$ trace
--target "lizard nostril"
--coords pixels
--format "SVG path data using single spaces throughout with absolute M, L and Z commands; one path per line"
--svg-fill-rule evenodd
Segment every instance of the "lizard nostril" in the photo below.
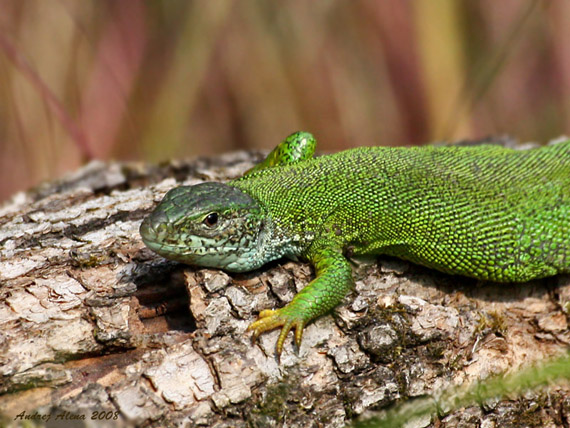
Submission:
M 144 240 L 148 241 L 152 241 L 156 240 L 159 234 L 164 232 L 167 228 L 168 218 L 165 212 L 161 210 L 156 210 L 146 217 L 141 224 L 139 231 Z
M 144 240 L 151 240 L 154 235 L 154 232 L 150 224 L 150 216 L 147 216 L 140 225 L 139 232 L 143 239 Z

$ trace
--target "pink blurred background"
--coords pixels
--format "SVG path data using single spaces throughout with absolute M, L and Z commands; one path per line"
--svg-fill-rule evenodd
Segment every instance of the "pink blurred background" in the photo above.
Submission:
M 94 159 L 143 160 L 150 162 L 250 148 L 271 148 L 294 130 L 308 130 L 317 136 L 320 151 L 332 151 L 362 145 L 401 145 L 509 134 L 523 141 L 545 141 L 570 132 L 570 1 L 485 0 L 474 2 L 451 0 L 346 0 L 269 2 L 265 1 L 101 0 L 1 0 L 0 29 L 0 200 L 47 179 L 58 177 Z

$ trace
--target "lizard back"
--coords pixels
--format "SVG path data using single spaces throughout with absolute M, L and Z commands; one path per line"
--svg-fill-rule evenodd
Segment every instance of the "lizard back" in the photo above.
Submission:
M 497 281 L 523 281 L 570 271 L 570 141 L 528 150 L 514 150 L 495 145 L 398 148 L 374 147 L 359 148 L 254 172 L 229 183 L 252 196 L 263 206 L 283 236 L 300 238 L 289 244 L 291 256 L 303 256 L 315 242 L 336 245 L 352 254 L 387 254 L 400 257 L 446 272 Z

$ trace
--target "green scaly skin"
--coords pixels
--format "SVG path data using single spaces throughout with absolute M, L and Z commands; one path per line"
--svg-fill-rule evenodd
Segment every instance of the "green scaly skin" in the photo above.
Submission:
M 150 216 L 144 220 L 140 230 L 145 244 L 160 255 L 189 264 L 221 268 L 231 271 L 249 271 L 279 257 L 304 258 L 316 267 L 316 278 L 282 309 L 262 311 L 258 320 L 250 325 L 254 340 L 263 332 L 282 326 L 276 348 L 279 356 L 288 331 L 295 328 L 295 342 L 300 345 L 304 325 L 338 305 L 353 285 L 351 268 L 346 257 L 351 255 L 384 254 L 396 256 L 444 272 L 499 282 L 520 282 L 570 271 L 570 141 L 535 149 L 519 151 L 495 145 L 396 148 L 364 147 L 313 159 L 315 141 L 311 134 L 300 132 L 288 137 L 261 163 L 236 180 L 226 183 L 206 183 L 172 189 Z

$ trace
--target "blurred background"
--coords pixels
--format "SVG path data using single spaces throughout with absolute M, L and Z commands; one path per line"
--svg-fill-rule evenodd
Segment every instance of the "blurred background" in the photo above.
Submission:
M 0 0 L 0 201 L 18 191 L 74 170 L 92 159 L 141 160 L 153 162 L 251 148 L 269 149 L 296 129 L 310 131 L 318 138 L 320 151 L 334 151 L 359 145 L 405 145 L 508 134 L 523 141 L 545 141 L 570 131 L 570 1 L 481 0 L 476 2 L 451 0 L 337 0 L 272 2 L 260 0 L 241 1 L 135 0 Z

